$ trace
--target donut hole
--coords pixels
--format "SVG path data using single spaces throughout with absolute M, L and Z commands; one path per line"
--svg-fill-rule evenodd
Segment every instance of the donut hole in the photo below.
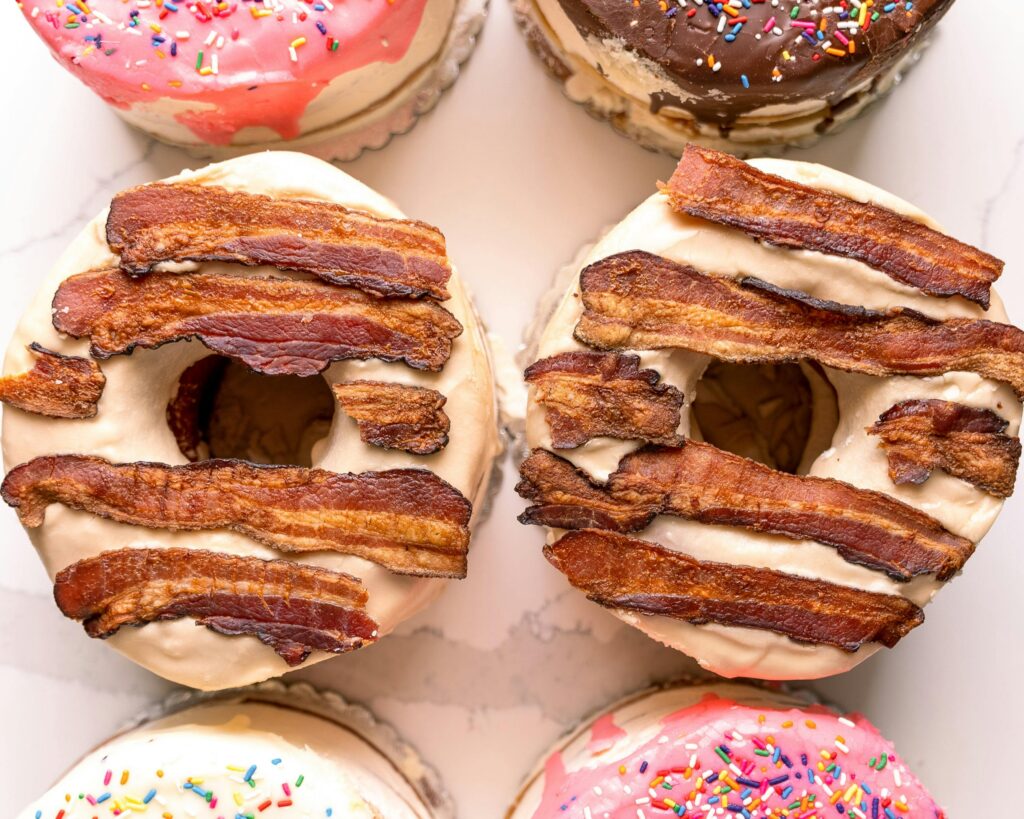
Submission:
M 838 425 L 838 408 L 835 393 L 821 369 L 808 364 L 737 364 L 715 361 L 710 364 L 698 384 L 691 408 L 695 434 L 717 447 L 791 474 L 804 474 L 815 459 L 830 446 Z
M 334 416 L 335 400 L 323 377 L 271 376 L 254 372 L 243 364 L 219 355 L 210 355 L 183 371 L 167 410 L 168 424 L 183 454 L 192 462 L 213 458 L 233 458 L 264 464 L 311 466 L 314 445 L 327 435 Z

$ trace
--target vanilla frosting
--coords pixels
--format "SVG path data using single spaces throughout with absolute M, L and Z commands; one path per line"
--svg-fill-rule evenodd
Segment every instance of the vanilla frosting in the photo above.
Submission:
M 101 0 L 78 3 L 49 0 L 27 0 L 21 6 L 26 17 L 60 63 L 114 107 L 130 123 L 166 141 L 189 145 L 247 146 L 291 139 L 337 124 L 383 105 L 439 55 L 453 22 L 457 0 L 361 0 L 357 3 L 301 2 L 282 0 L 260 4 L 235 4 Z
M 791 694 L 739 684 L 717 683 L 676 686 L 648 691 L 627 699 L 595 719 L 589 720 L 562 740 L 528 779 L 507 819 L 641 819 L 674 815 L 742 815 L 753 819 L 784 814 L 778 812 L 796 803 L 811 816 L 816 805 L 834 815 L 845 813 L 859 817 L 909 816 L 918 819 L 934 819 L 945 816 L 914 775 L 908 771 L 892 745 L 861 714 L 842 716 L 825 707 L 807 704 Z
M 492 372 L 482 328 L 456 271 L 452 274 L 446 307 L 464 327 L 442 372 L 430 373 L 379 361 L 340 361 L 322 373 L 328 384 L 355 379 L 375 379 L 433 388 L 447 397 L 445 409 L 451 421 L 450 442 L 443 451 L 424 457 L 362 443 L 355 422 L 337 410 L 327 435 L 313 446 L 313 466 L 337 472 L 359 472 L 411 467 L 427 468 L 460 490 L 474 505 L 474 526 L 484 500 L 494 459 L 500 450 Z M 118 462 L 152 461 L 174 465 L 187 463 L 165 421 L 166 408 L 183 370 L 211 352 L 200 343 L 189 340 L 102 361 L 106 384 L 95 418 L 84 420 L 56 420 L 6 407 L 3 416 L 2 443 L 6 469 L 46 454 L 86 454 Z M 254 682 L 284 673 L 289 668 L 275 652 L 252 637 L 224 637 L 185 619 L 123 629 L 107 641 L 120 652 L 165 678 L 197 688 L 218 689 Z M 59 505 L 49 506 L 43 526 L 28 531 L 51 577 L 76 561 L 120 548 L 175 547 L 208 550 L 273 559 L 281 554 L 245 536 L 226 530 L 179 532 L 118 523 Z M 328 163 L 298 153 L 270 152 L 231 160 L 171 178 L 276 196 L 326 200 L 389 218 L 403 218 L 396 205 Z M 87 225 L 41 283 L 40 290 L 16 329 L 5 359 L 4 373 L 24 372 L 33 364 L 27 345 L 34 341 L 62 354 L 88 356 L 89 342 L 59 335 L 51 323 L 51 300 L 61 281 L 76 273 L 117 264 L 104 239 L 105 212 Z M 333 553 L 288 554 L 289 559 L 355 575 L 369 590 L 367 611 L 385 635 L 436 598 L 448 581 L 397 575 L 364 559 Z M 212 263 L 176 267 L 251 277 L 291 275 L 270 267 L 249 268 Z M 331 654 L 315 652 L 306 663 L 327 659 Z
M 100 812 L 104 815 L 143 813 L 176 817 L 258 815 L 262 819 L 324 817 L 343 819 L 428 819 L 432 814 L 392 762 L 378 749 L 348 727 L 302 711 L 265 703 L 224 701 L 197 706 L 157 720 L 109 740 L 80 761 L 47 792 L 18 814 L 18 819 L 61 816 L 65 819 L 89 819 Z
M 995 294 L 988 312 L 960 297 L 937 300 L 853 259 L 765 245 L 737 230 L 676 213 L 661 192 L 641 204 L 592 248 L 576 269 L 616 253 L 641 249 L 707 272 L 734 277 L 754 276 L 785 289 L 806 292 L 817 298 L 881 310 L 903 305 L 937 318 L 984 316 L 995 321 L 1007 321 L 1001 302 Z M 830 443 L 805 471 L 809 475 L 839 479 L 862 488 L 881 491 L 933 516 L 954 533 L 976 542 L 986 534 L 1001 509 L 1002 501 L 961 480 L 937 471 L 924 485 L 893 485 L 884 452 L 865 430 L 899 400 L 936 398 L 991 409 L 1009 422 L 1008 435 L 1018 435 L 1022 406 L 1009 386 L 965 371 L 927 378 L 905 377 L 878 378 L 824 369 L 838 399 L 839 423 Z M 761 567 L 881 593 L 901 594 L 923 606 L 942 585 L 930 575 L 900 584 L 882 573 L 844 561 L 834 548 L 813 542 L 661 516 L 636 536 L 705 560 Z M 771 632 L 712 624 L 697 626 L 669 618 L 617 611 L 618 616 L 656 639 L 697 659 L 704 666 L 724 676 L 749 676 L 765 679 L 808 679 L 840 673 L 856 665 L 879 648 L 873 643 L 851 653 L 833 647 L 799 643 Z M 938 229 L 936 223 L 910 204 L 852 177 L 818 165 L 771 159 L 751 162 L 761 170 L 857 200 L 883 206 Z M 585 348 L 572 335 L 583 310 L 576 276 L 540 336 L 537 358 Z M 683 391 L 689 405 L 709 358 L 684 351 L 638 351 L 643 366 L 657 371 L 665 382 Z M 598 438 L 581 447 L 557 452 L 598 480 L 605 480 L 625 454 L 639 447 L 639 442 Z M 543 409 L 534 401 L 532 389 L 526 424 L 528 446 L 553 449 Z M 679 433 L 699 437 L 699 430 L 691 429 L 691 413 L 683 411 Z

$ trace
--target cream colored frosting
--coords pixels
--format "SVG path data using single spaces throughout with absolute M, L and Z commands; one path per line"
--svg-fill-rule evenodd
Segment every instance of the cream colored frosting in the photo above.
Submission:
M 739 231 L 675 213 L 662 193 L 648 198 L 594 246 L 579 267 L 624 250 L 645 250 L 702 270 L 735 277 L 755 276 L 786 289 L 806 292 L 819 298 L 881 310 L 905 305 L 937 318 L 985 316 L 996 321 L 1007 321 L 1001 302 L 995 294 L 988 312 L 960 298 L 933 299 L 853 259 L 764 245 Z M 1009 386 L 960 371 L 933 378 L 898 377 L 882 379 L 825 369 L 837 393 L 840 421 L 830 446 L 806 469 L 809 475 L 837 478 L 860 487 L 882 491 L 934 516 L 951 531 L 976 542 L 985 535 L 1001 509 L 1002 501 L 963 481 L 938 472 L 921 486 L 895 486 L 889 478 L 886 458 L 877 441 L 863 431 L 899 400 L 939 398 L 993 410 L 1009 421 L 1009 434 L 1018 435 L 1022 406 Z M 902 594 L 924 606 L 942 585 L 929 576 L 901 585 L 883 574 L 844 561 L 832 547 L 729 527 L 711 526 L 661 515 L 637 536 L 706 560 L 763 567 L 883 593 Z M 870 644 L 851 654 L 832 647 L 800 644 L 772 632 L 713 625 L 697 626 L 663 617 L 650 617 L 622 611 L 617 615 L 651 636 L 696 658 L 702 665 L 724 676 L 750 676 L 766 679 L 807 679 L 835 674 L 855 666 L 878 648 Z M 819 165 L 781 160 L 758 160 L 751 163 L 763 170 L 860 201 L 875 203 L 937 228 L 935 222 L 911 205 L 869 184 Z M 582 309 L 576 276 L 540 337 L 537 358 L 585 348 L 572 337 Z M 684 351 L 647 351 L 639 353 L 644 366 L 659 371 L 664 381 L 682 390 L 690 403 L 708 358 Z M 558 452 L 599 480 L 605 480 L 622 456 L 639 446 L 638 442 L 597 439 L 577 449 Z M 529 447 L 553 448 L 543 411 L 531 397 L 526 424 Z M 690 434 L 690 413 L 683 412 L 680 434 Z
M 851 88 L 843 98 L 844 105 L 835 110 L 823 100 L 807 99 L 792 103 L 764 106 L 737 117 L 727 138 L 723 138 L 717 123 L 697 121 L 688 111 L 666 105 L 658 114 L 650 111 L 650 100 L 660 92 L 685 100 L 688 95 L 656 63 L 630 51 L 620 39 L 583 36 L 565 12 L 558 0 L 516 0 L 517 13 L 530 19 L 571 74 L 563 80 L 566 96 L 593 109 L 652 147 L 678 156 L 687 142 L 698 141 L 704 145 L 730 151 L 765 150 L 773 146 L 811 144 L 820 138 L 822 124 L 828 119 L 828 131 L 835 131 L 857 116 L 871 102 L 892 89 L 906 69 L 918 59 L 922 46 L 911 48 L 896 64 L 873 80 Z
M 424 457 L 362 444 L 354 421 L 337 411 L 328 435 L 313 447 L 313 465 L 341 473 L 409 467 L 426 467 L 459 489 L 474 505 L 474 523 L 482 505 L 494 458 L 500 452 L 492 371 L 480 323 L 456 272 L 448 285 L 453 297 L 444 304 L 464 327 L 442 372 L 424 373 L 398 363 L 347 361 L 335 363 L 322 374 L 328 383 L 354 379 L 377 379 L 435 388 L 447 397 L 446 411 L 451 419 L 450 444 L 441 452 Z M 89 454 L 116 462 L 153 461 L 171 464 L 187 463 L 165 421 L 166 407 L 181 371 L 210 352 L 201 343 L 191 340 L 101 362 L 107 381 L 95 419 L 56 420 L 6 407 L 1 438 L 6 469 L 46 454 Z M 107 641 L 128 657 L 167 679 L 202 689 L 218 689 L 260 681 L 289 670 L 283 659 L 253 637 L 224 637 L 184 619 L 123 629 Z M 282 554 L 245 536 L 228 531 L 177 532 L 126 525 L 58 505 L 49 506 L 43 526 L 28 531 L 51 577 L 76 561 L 113 549 L 139 547 L 181 547 L 276 559 Z M 329 164 L 299 153 L 271 152 L 230 160 L 172 178 L 283 197 L 302 197 L 336 202 L 386 217 L 401 218 L 403 214 L 386 198 Z M 59 283 L 72 274 L 117 263 L 104 241 L 105 212 L 89 223 L 43 280 L 39 292 L 16 329 L 4 363 L 4 373 L 25 372 L 33 363 L 26 346 L 34 341 L 63 354 L 88 355 L 88 342 L 59 335 L 52 326 L 50 304 Z M 437 597 L 446 581 L 397 575 L 359 558 L 330 553 L 290 554 L 289 558 L 361 577 L 369 592 L 368 611 L 385 635 Z M 201 269 L 251 277 L 288 275 L 273 268 L 204 264 Z M 318 662 L 332 655 L 316 652 L 306 663 Z
M 227 702 L 195 706 L 121 735 L 100 746 L 71 769 L 50 790 L 18 814 L 18 819 L 57 815 L 62 808 L 67 819 L 88 819 L 98 812 L 89 797 L 105 809 L 120 805 L 127 816 L 145 807 L 145 814 L 183 816 L 253 814 L 263 817 L 336 817 L 340 819 L 429 819 L 431 813 L 390 760 L 358 734 L 341 725 L 295 709 L 259 703 L 236 704 Z M 216 811 L 205 804 L 207 791 L 218 801 Z
M 420 24 L 408 49 L 401 58 L 393 62 L 378 60 L 340 74 L 327 83 L 306 108 L 299 120 L 300 135 L 305 136 L 343 123 L 355 130 L 402 101 L 402 91 L 439 58 L 450 32 L 457 0 L 430 0 L 425 6 Z M 165 141 L 188 146 L 204 144 L 191 129 L 175 118 L 178 114 L 204 108 L 215 109 L 214 102 L 203 105 L 170 97 L 136 102 L 126 108 L 115 108 L 116 112 L 132 125 Z M 232 147 L 267 145 L 280 142 L 280 136 L 270 128 L 251 126 L 239 130 L 232 139 Z

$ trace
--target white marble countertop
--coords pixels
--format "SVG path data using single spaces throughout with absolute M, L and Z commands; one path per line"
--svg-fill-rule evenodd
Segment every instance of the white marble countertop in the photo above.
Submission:
M 645 683 L 687 671 L 688 661 L 627 628 L 568 588 L 540 556 L 541 532 L 517 525 L 513 469 L 509 462 L 492 516 L 476 534 L 469 579 L 452 585 L 438 605 L 377 646 L 294 675 L 340 691 L 394 723 L 439 768 L 465 817 L 496 817 L 535 758 L 580 716 Z M 496 0 L 481 45 L 455 87 L 412 133 L 344 168 L 399 202 L 408 213 L 442 226 L 455 260 L 492 331 L 514 348 L 553 272 L 604 226 L 617 220 L 672 171 L 671 160 L 647 153 L 564 99 L 519 39 L 505 0 Z M 1024 257 L 1019 232 L 1024 210 L 1024 117 L 1016 49 L 993 38 L 1015 13 L 1020 0 L 960 0 L 944 23 L 931 50 L 896 93 L 839 136 L 790 157 L 823 161 L 891 190 L 930 211 L 958 237 L 984 247 L 1008 262 L 1000 289 L 1015 319 L 1024 317 Z M 891 652 L 884 651 L 848 675 L 816 685 L 828 698 L 870 714 L 954 817 L 982 816 L 978 797 L 991 792 L 984 811 L 1008 815 L 999 798 L 1019 777 L 1015 758 L 1003 749 L 1024 730 L 1019 700 L 1024 654 L 1015 600 L 1024 584 L 1018 527 L 1024 527 L 1024 503 L 1015 497 L 964 572 L 927 610 L 928 621 Z M 0 12 L 5 37 L 3 107 L 13 121 L 6 132 L 0 227 L 0 338 L 6 340 L 41 276 L 83 224 L 119 189 L 203 164 L 136 134 L 51 60 L 10 2 Z M 170 687 L 81 633 L 81 626 L 61 617 L 52 603 L 50 585 L 12 511 L 0 508 L 0 794 L 14 810 L 34 797 L 81 754 Z

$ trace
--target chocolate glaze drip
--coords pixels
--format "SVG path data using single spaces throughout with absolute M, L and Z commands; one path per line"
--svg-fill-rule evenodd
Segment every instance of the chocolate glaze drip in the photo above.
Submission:
M 752 2 L 750 7 L 736 10 L 748 20 L 733 42 L 723 40 L 730 27 L 718 33 L 718 17 L 709 10 L 709 5 L 681 7 L 673 0 L 667 0 L 672 17 L 667 15 L 658 0 L 639 0 L 638 6 L 629 0 L 558 0 L 565 13 L 584 37 L 621 40 L 633 54 L 656 63 L 679 88 L 679 94 L 662 91 L 651 97 L 651 110 L 656 113 L 667 106 L 684 109 L 703 121 L 716 121 L 726 128 L 738 117 L 761 107 L 817 99 L 836 105 L 858 85 L 867 83 L 889 68 L 931 29 L 952 5 L 953 0 L 917 0 L 908 12 L 900 0 L 898 9 L 884 14 L 881 1 L 873 9 L 882 15 L 856 36 L 857 52 L 843 57 L 830 56 L 800 36 L 802 28 L 792 27 L 789 12 L 794 2 L 772 6 L 771 2 Z M 797 20 L 821 21 L 819 9 L 836 6 L 831 0 L 803 0 Z M 846 51 L 833 35 L 840 16 L 830 11 L 825 36 Z M 773 16 L 783 35 L 762 32 Z M 722 67 L 713 72 L 707 61 L 711 54 Z M 783 73 L 781 81 L 772 81 L 776 67 Z M 788 51 L 796 60 L 785 60 L 783 52 Z M 743 87 L 742 76 L 747 78 L 750 88 Z M 693 17 L 686 16 L 690 9 L 697 11 Z

